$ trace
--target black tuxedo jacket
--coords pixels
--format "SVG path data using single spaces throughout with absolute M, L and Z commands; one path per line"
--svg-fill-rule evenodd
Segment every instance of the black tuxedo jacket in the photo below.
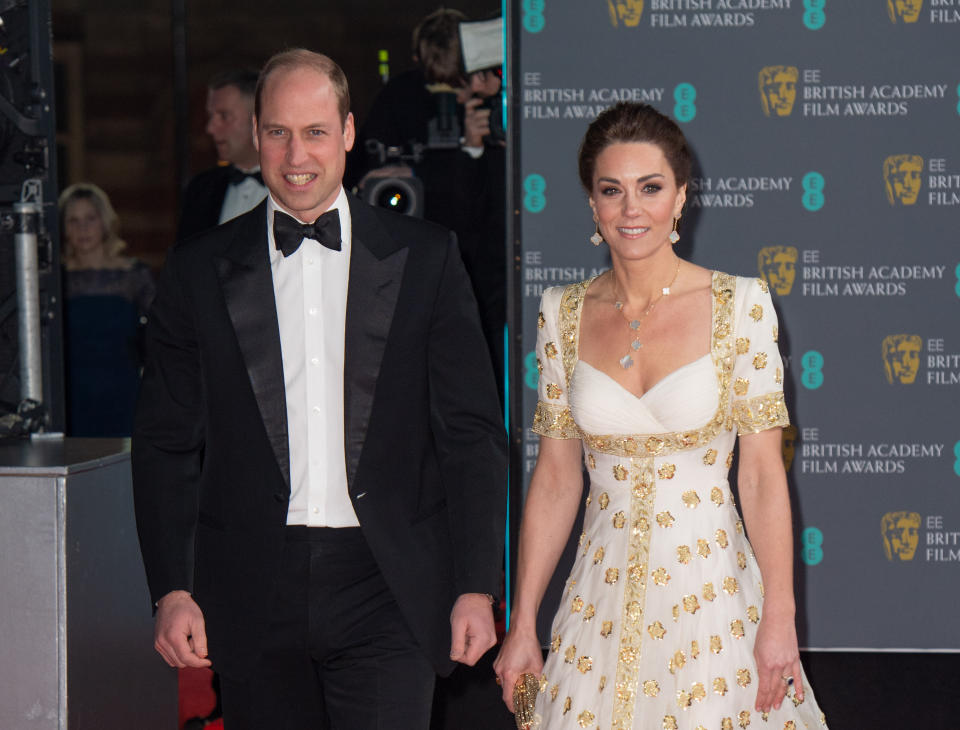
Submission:
M 345 451 L 349 493 L 365 537 L 414 635 L 441 675 L 451 671 L 449 614 L 455 597 L 466 592 L 496 593 L 500 584 L 505 506 L 506 440 L 492 374 L 473 299 L 453 235 L 438 226 L 365 205 L 351 196 L 352 242 L 346 321 L 344 377 Z M 257 657 L 282 548 L 290 484 L 285 395 L 278 324 L 268 255 L 265 201 L 252 211 L 173 248 L 162 273 L 147 333 L 148 354 L 135 421 L 132 458 L 137 525 L 152 599 L 156 601 L 173 589 L 189 590 L 204 612 L 213 666 L 228 676 L 244 677 Z
M 177 242 L 214 227 L 218 225 L 224 199 L 228 188 L 231 166 L 218 166 L 199 173 L 190 180 L 183 195 L 183 203 L 177 233 Z

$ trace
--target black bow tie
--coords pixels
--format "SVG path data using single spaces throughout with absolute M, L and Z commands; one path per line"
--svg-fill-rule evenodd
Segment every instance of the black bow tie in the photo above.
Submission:
M 246 172 L 234 166 L 230 166 L 228 173 L 228 183 L 231 185 L 238 185 L 242 183 L 248 178 L 254 178 L 260 185 L 264 184 L 261 171 L 250 172 Z
M 302 224 L 290 216 L 280 211 L 275 211 L 274 215 L 273 228 L 276 248 L 282 252 L 285 258 L 296 252 L 304 238 L 309 238 L 317 241 L 329 249 L 336 251 L 341 251 L 341 234 L 339 214 L 337 208 L 320 215 L 313 223 Z

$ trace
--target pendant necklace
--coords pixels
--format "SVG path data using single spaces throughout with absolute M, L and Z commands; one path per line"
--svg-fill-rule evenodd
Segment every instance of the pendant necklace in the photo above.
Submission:
M 678 277 L 681 260 L 679 257 L 677 267 L 673 277 L 667 286 L 663 287 L 660 293 L 646 308 L 639 318 L 633 319 L 628 318 L 624 312 L 624 304 L 622 300 L 617 299 L 614 306 L 627 322 L 628 326 L 633 333 L 634 338 L 630 346 L 631 350 L 618 361 L 623 370 L 629 368 L 635 364 L 630 352 L 637 352 L 643 346 L 639 338 L 639 332 L 640 326 L 661 299 L 670 294 L 670 289 Z M 616 288 L 613 292 L 616 296 Z

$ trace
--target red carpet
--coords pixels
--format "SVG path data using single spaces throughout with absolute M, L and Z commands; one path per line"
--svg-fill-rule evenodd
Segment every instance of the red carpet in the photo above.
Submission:
M 215 704 L 215 696 L 211 686 L 212 671 L 208 669 L 181 669 L 178 673 L 179 707 L 178 728 L 182 728 L 186 720 L 197 717 L 205 717 L 212 711 Z M 205 726 L 205 730 L 223 730 L 222 720 L 217 720 Z

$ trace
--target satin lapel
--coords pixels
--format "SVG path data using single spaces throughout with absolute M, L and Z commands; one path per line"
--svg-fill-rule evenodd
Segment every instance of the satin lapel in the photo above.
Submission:
M 279 467 L 288 486 L 290 482 L 289 449 L 286 414 L 286 398 L 279 331 L 273 285 L 267 250 L 265 201 L 240 220 L 233 240 L 222 256 L 216 257 L 215 265 L 230 317 L 264 426 Z
M 350 196 L 352 236 L 345 337 L 344 382 L 345 454 L 348 484 L 352 488 L 366 435 L 381 365 L 396 305 L 408 252 L 407 248 L 399 246 L 369 207 Z

